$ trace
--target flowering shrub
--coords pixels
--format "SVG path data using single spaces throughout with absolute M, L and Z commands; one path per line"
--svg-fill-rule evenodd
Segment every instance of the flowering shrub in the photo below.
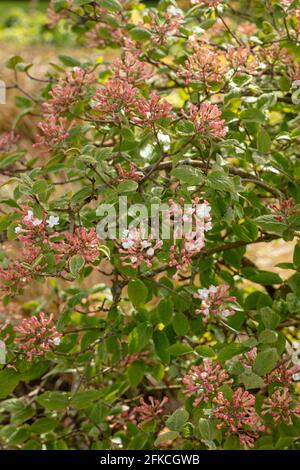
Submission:
M 13 130 L 0 136 L 1 210 L 0 224 L 2 247 L 0 273 L 2 308 L 7 317 L 0 327 L 0 444 L 4 449 L 145 449 L 162 447 L 172 449 L 299 449 L 300 412 L 299 397 L 300 228 L 299 99 L 300 56 L 299 52 L 300 8 L 299 1 L 266 1 L 194 0 L 182 7 L 173 0 L 161 0 L 156 7 L 148 7 L 135 0 L 56 0 L 49 2 L 49 23 L 53 32 L 64 23 L 80 45 L 95 49 L 94 59 L 80 61 L 63 55 L 44 77 L 34 77 L 20 56 L 10 58 L 6 65 L 13 71 L 10 86 L 24 93 L 16 101 L 21 110 Z M 280 265 L 281 270 L 265 271 L 248 258 L 247 246 L 272 242 L 276 240 L 293 248 L 293 257 Z M 17 125 L 24 115 L 29 115 L 38 127 L 32 151 L 23 148 Z M 18 83 L 21 73 L 42 85 L 34 96 Z

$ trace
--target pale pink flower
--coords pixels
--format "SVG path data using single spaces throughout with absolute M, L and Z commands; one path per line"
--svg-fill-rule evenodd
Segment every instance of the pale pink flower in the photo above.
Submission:
M 180 67 L 178 75 L 182 77 L 187 85 L 191 83 L 191 81 L 198 81 L 203 82 L 207 87 L 212 82 L 221 82 L 226 68 L 224 61 L 222 58 L 222 54 L 218 53 L 211 49 L 206 45 L 202 43 L 193 42 L 194 53 L 187 58 L 184 65 Z
M 122 80 L 134 86 L 144 83 L 151 77 L 152 73 L 152 67 L 148 64 L 139 60 L 138 53 L 135 53 L 127 51 L 122 59 L 120 58 L 116 58 L 113 63 L 111 67 L 113 74 L 115 79 Z
M 196 130 L 200 135 L 201 141 L 208 137 L 214 139 L 220 139 L 226 136 L 228 129 L 225 125 L 225 121 L 221 117 L 221 112 L 216 104 L 215 106 L 209 102 L 205 102 L 200 105 L 199 109 L 196 105 L 190 105 L 189 113 L 184 116 L 189 119 L 194 125 Z
M 236 301 L 236 297 L 229 295 L 229 285 L 223 284 L 219 286 L 215 286 L 211 285 L 208 289 L 199 289 L 197 293 L 193 296 L 202 300 L 201 308 L 196 310 L 195 314 L 202 314 L 204 322 L 212 321 L 216 321 L 219 319 L 225 319 L 229 316 L 233 315 L 235 312 L 230 303 Z
M 269 397 L 265 399 L 262 408 L 262 415 L 270 415 L 275 423 L 280 422 L 284 422 L 289 425 L 292 424 L 292 416 L 297 416 L 295 417 L 300 418 L 300 404 L 293 405 L 293 400 L 291 396 L 287 387 L 282 390 L 278 389 Z
M 14 330 L 17 334 L 15 341 L 16 341 L 19 350 L 26 355 L 27 359 L 31 362 L 35 356 L 42 356 L 51 349 L 60 344 L 61 335 L 53 324 L 53 315 L 50 315 L 47 319 L 45 313 L 41 312 L 38 316 L 34 316 L 29 319 L 23 319 L 20 325 L 14 327 Z
M 131 115 L 136 110 L 138 101 L 137 96 L 137 89 L 125 80 L 117 78 L 111 78 L 101 89 L 97 89 L 92 101 L 91 107 L 105 119 L 103 120 L 111 120 L 117 123 L 122 122 L 122 114 Z
M 224 384 L 230 384 L 232 381 L 227 372 L 220 364 L 208 359 L 204 359 L 202 364 L 198 366 L 192 366 L 192 367 L 186 376 L 184 376 L 182 381 L 186 388 L 184 391 L 187 397 L 194 397 L 193 406 L 198 406 L 201 402 L 207 403 L 216 395 L 218 388 Z
M 141 172 L 137 171 L 135 164 L 132 162 L 130 162 L 130 167 L 129 171 L 125 169 L 119 164 L 115 164 L 115 168 L 117 169 L 118 175 L 117 177 L 118 181 L 131 180 L 138 182 L 139 181 L 143 178 L 143 174 Z
M 265 426 L 255 410 L 255 396 L 247 391 L 245 391 L 241 388 L 238 388 L 233 394 L 231 401 L 227 400 L 222 392 L 219 392 L 213 400 L 213 407 L 211 411 L 211 418 L 217 421 L 217 429 L 225 428 L 227 435 L 233 434 L 238 436 L 241 444 L 245 447 L 253 447 L 255 440 L 259 438 L 261 433 L 265 430 Z
M 68 110 L 70 106 L 80 99 L 84 97 L 86 92 L 86 86 L 95 82 L 95 78 L 93 74 L 79 67 L 74 67 L 73 69 L 67 71 L 65 77 L 61 78 L 53 87 L 49 93 L 51 98 L 43 103 L 42 107 L 44 115 L 49 116 L 57 115 Z
M 157 417 L 163 414 L 165 405 L 169 402 L 168 397 L 165 396 L 161 401 L 151 396 L 148 396 L 149 403 L 146 402 L 142 396 L 140 399 L 140 404 L 132 409 L 132 414 L 139 423 L 145 423 L 151 421 Z
M 192 5 L 196 5 L 208 7 L 215 8 L 221 4 L 222 2 L 222 0 L 190 0 Z
M 158 45 L 162 45 L 166 43 L 170 37 L 177 35 L 182 21 L 182 15 L 178 14 L 173 14 L 168 11 L 164 12 L 162 20 L 159 15 L 152 11 L 150 11 L 149 14 L 151 20 L 149 24 L 149 27 L 152 34 L 150 39 L 154 44 Z
M 228 52 L 228 59 L 231 65 L 236 72 L 244 72 L 252 74 L 255 73 L 259 65 L 259 61 L 258 60 L 249 47 L 244 46 L 240 46 L 236 48 L 235 47 L 231 47 Z
M 87 263 L 93 263 L 99 256 L 99 242 L 96 230 L 92 227 L 89 231 L 84 227 L 74 229 L 74 233 L 66 232 L 64 239 L 57 242 L 52 242 L 50 246 L 56 251 L 61 254 L 65 255 L 69 258 L 77 254 L 83 256 L 83 257 Z
M 145 263 L 148 267 L 152 267 L 156 251 L 160 249 L 163 243 L 160 239 L 156 240 L 151 237 L 144 238 L 141 230 L 135 228 L 127 231 L 121 239 L 120 241 L 119 252 L 121 255 L 121 261 L 124 266 L 129 265 L 135 268 L 139 267 L 141 264 Z
M 147 127 L 153 128 L 157 121 L 163 118 L 173 118 L 175 113 L 172 113 L 172 106 L 169 102 L 162 98 L 154 92 L 151 92 L 149 99 L 138 99 L 136 106 L 136 116 L 132 120 L 132 122 L 140 125 L 144 125 Z
M 75 120 L 68 122 L 66 117 L 57 117 L 53 115 L 48 117 L 46 122 L 39 122 L 38 127 L 42 133 L 37 136 L 37 142 L 32 146 L 37 147 L 44 147 L 45 150 L 51 150 L 58 144 L 62 142 L 69 137 L 69 132 L 75 124 Z
M 7 132 L 0 135 L 0 153 L 8 153 L 13 151 L 16 150 L 16 145 L 19 139 L 19 136 L 14 133 L 14 131 L 9 131 L 11 132 Z

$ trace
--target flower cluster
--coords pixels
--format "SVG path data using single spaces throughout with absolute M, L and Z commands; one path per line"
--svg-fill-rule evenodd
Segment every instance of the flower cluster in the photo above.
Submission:
M 276 204 L 272 204 L 268 207 L 273 211 L 274 215 L 274 220 L 278 221 L 279 222 L 287 222 L 289 217 L 297 213 L 299 213 L 299 209 L 296 208 L 294 200 L 291 198 L 290 198 L 280 201 Z
M 227 56 L 230 63 L 233 68 L 236 72 L 242 72 L 240 73 L 246 72 L 251 74 L 255 73 L 259 65 L 259 62 L 255 55 L 252 53 L 250 47 L 240 46 L 236 48 L 232 47 L 229 51 Z
M 196 5 L 208 7 L 215 8 L 218 6 L 222 3 L 222 0 L 191 0 L 191 4 L 194 5 Z
M 177 277 L 178 272 L 188 268 L 192 261 L 193 255 L 200 252 L 203 248 L 205 244 L 204 240 L 206 232 L 212 228 L 210 211 L 211 213 L 211 207 L 207 201 L 200 203 L 200 198 L 197 197 L 193 199 L 191 204 L 187 205 L 187 208 L 184 207 L 185 202 L 185 198 L 180 198 L 178 204 L 172 199 L 169 200 L 170 209 L 169 212 L 174 224 L 174 243 L 170 246 L 169 265 L 171 267 L 176 267 L 176 272 L 175 277 Z
M 219 286 L 215 286 L 211 285 L 208 289 L 204 288 L 198 290 L 194 297 L 202 300 L 201 308 L 196 310 L 196 314 L 201 314 L 206 322 L 210 320 L 215 321 L 220 318 L 221 319 L 225 319 L 229 316 L 234 315 L 234 309 L 228 304 L 236 301 L 236 297 L 229 295 L 229 285 L 223 284 Z
M 163 20 L 153 11 L 149 13 L 150 18 L 151 20 L 149 25 L 151 33 L 150 40 L 155 44 L 159 46 L 163 45 L 167 42 L 169 37 L 174 36 L 179 32 L 179 28 L 182 20 L 182 15 L 180 14 L 180 10 L 176 9 L 174 11 L 170 8 L 164 13 Z
M 188 57 L 184 65 L 180 69 L 178 75 L 184 79 L 186 84 L 189 85 L 193 81 L 200 81 L 206 86 L 213 82 L 217 82 L 218 83 L 222 81 L 225 70 L 224 60 L 222 60 L 221 55 L 212 50 L 206 45 L 195 42 L 193 44 L 194 53 Z
M 44 102 L 42 106 L 43 112 L 46 117 L 56 116 L 68 110 L 71 105 L 81 98 L 85 96 L 85 90 L 87 86 L 92 84 L 95 80 L 94 75 L 79 67 L 75 67 L 71 70 L 66 72 L 66 75 L 57 82 L 49 93 L 51 98 Z
M 188 373 L 182 380 L 186 388 L 184 392 L 188 398 L 194 396 L 196 397 L 193 402 L 193 406 L 196 406 L 202 402 L 207 403 L 214 397 L 215 397 L 219 387 L 224 384 L 228 384 L 232 382 L 227 372 L 220 364 L 216 363 L 209 359 L 204 359 L 202 364 L 198 366 L 193 366 Z
M 145 126 L 149 128 L 153 128 L 154 124 L 158 121 L 163 118 L 173 118 L 172 105 L 164 99 L 154 92 L 153 91 L 150 95 L 149 99 L 143 99 L 138 100 L 137 104 L 137 108 L 136 115 L 131 121 L 136 124 L 141 126 Z
M 280 422 L 284 422 L 289 425 L 292 424 L 292 417 L 294 416 L 300 419 L 300 404 L 295 405 L 289 391 L 286 386 L 283 390 L 277 389 L 271 396 L 265 399 L 262 408 L 262 415 L 270 415 L 275 423 Z
M 142 396 L 140 399 L 140 404 L 132 409 L 132 414 L 138 423 L 145 423 L 150 421 L 163 414 L 165 405 L 169 402 L 168 397 L 164 397 L 161 401 L 150 396 L 148 398 L 149 402 L 148 404 Z
M 196 105 L 191 105 L 189 113 L 186 117 L 194 124 L 196 131 L 200 134 L 200 138 L 203 142 L 207 138 L 220 139 L 226 136 L 228 129 L 225 125 L 225 121 L 221 117 L 221 112 L 216 104 L 214 105 L 208 102 L 205 102 L 200 105 L 199 109 Z
M 62 142 L 70 136 L 69 132 L 75 124 L 75 120 L 68 122 L 67 117 L 58 117 L 50 115 L 47 122 L 40 122 L 37 127 L 41 130 L 42 134 L 37 135 L 37 142 L 32 146 L 37 147 L 42 147 L 46 150 L 52 150 L 57 144 Z
M 245 391 L 241 388 L 238 388 L 233 394 L 232 398 L 230 401 L 225 397 L 223 392 L 219 392 L 213 400 L 213 407 L 211 411 L 211 418 L 217 421 L 217 429 L 225 428 L 228 434 L 237 435 L 242 446 L 250 448 L 254 446 L 254 441 L 258 438 L 265 429 L 265 426 L 255 410 L 255 396 L 247 391 Z
M 135 164 L 132 162 L 130 162 L 130 167 L 129 171 L 123 168 L 120 164 L 116 164 L 115 167 L 116 168 L 118 173 L 118 178 L 117 176 L 118 181 L 131 180 L 138 182 L 139 181 L 143 178 L 143 174 L 139 171 L 137 171 Z
M 111 67 L 111 70 L 115 79 L 119 80 L 123 80 L 131 85 L 136 86 L 140 84 L 144 83 L 151 77 L 152 71 L 152 67 L 148 64 L 139 60 L 138 54 L 127 51 L 122 58 L 116 58 Z
M 32 361 L 35 356 L 42 356 L 52 348 L 59 345 L 61 340 L 61 335 L 57 330 L 53 323 L 53 315 L 50 315 L 48 319 L 42 311 L 38 316 L 34 316 L 28 319 L 23 319 L 20 325 L 14 327 L 14 331 L 17 333 L 16 340 L 19 351 L 26 355 L 28 361 Z
M 7 132 L 0 135 L 0 153 L 7 153 L 15 150 L 16 149 L 16 145 L 19 139 L 19 136 L 14 133 L 14 131 L 9 131 L 11 132 Z
M 122 264 L 125 266 L 130 265 L 135 268 L 139 267 L 142 263 L 146 263 L 147 267 L 152 267 L 153 263 L 153 259 L 156 253 L 156 251 L 160 249 L 163 244 L 162 240 L 156 240 L 151 237 L 143 238 L 141 230 L 135 228 L 129 230 L 125 232 L 123 237 L 121 240 L 121 244 L 119 248 L 119 252 L 121 255 Z
M 71 257 L 77 254 L 83 256 L 86 263 L 93 263 L 99 256 L 99 242 L 96 230 L 95 228 L 91 228 L 89 231 L 84 227 L 77 227 L 73 233 L 67 232 L 66 231 L 64 239 L 58 242 L 52 242 L 51 245 L 58 253 Z

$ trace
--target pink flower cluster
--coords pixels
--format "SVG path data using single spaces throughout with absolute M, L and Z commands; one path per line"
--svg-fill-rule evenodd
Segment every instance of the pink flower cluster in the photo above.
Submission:
M 259 65 L 259 62 L 255 55 L 252 53 L 250 48 L 245 46 L 240 46 L 236 48 L 230 48 L 227 56 L 230 63 L 233 68 L 236 72 L 241 72 L 254 73 L 257 69 Z
M 165 405 L 169 402 L 168 397 L 165 396 L 161 401 L 149 395 L 149 403 L 146 402 L 142 396 L 140 399 L 140 404 L 132 409 L 132 414 L 138 422 L 146 423 L 150 421 L 163 414 Z
M 135 268 L 139 267 L 142 263 L 146 263 L 147 267 L 152 267 L 153 263 L 153 260 L 157 250 L 159 250 L 164 243 L 160 240 L 156 240 L 151 237 L 143 238 L 141 230 L 136 228 L 127 231 L 124 236 L 121 240 L 121 245 L 119 248 L 119 252 L 121 256 L 122 263 L 124 266 L 129 265 Z
M 200 105 L 199 109 L 196 105 L 191 105 L 189 112 L 186 116 L 194 125 L 196 130 L 200 135 L 201 140 L 204 142 L 205 138 L 220 139 L 226 136 L 228 129 L 225 125 L 225 121 L 221 117 L 221 112 L 216 104 L 215 106 L 209 102 L 205 102 Z
M 227 434 L 237 435 L 241 444 L 245 447 L 253 447 L 255 441 L 265 429 L 265 426 L 255 410 L 255 396 L 247 391 L 245 391 L 241 388 L 238 388 L 233 394 L 231 402 L 225 398 L 223 392 L 219 392 L 213 400 L 214 405 L 211 411 L 211 415 L 212 419 L 217 420 L 217 429 L 225 428 L 227 430 Z
M 67 265 L 71 257 L 76 254 L 81 254 L 84 258 L 86 263 L 92 263 L 99 257 L 98 242 L 98 238 L 95 228 L 91 228 L 89 232 L 85 227 L 79 227 L 75 229 L 74 233 L 67 232 L 62 234 L 55 231 L 55 227 L 59 224 L 59 218 L 56 216 L 47 217 L 44 213 L 41 219 L 35 217 L 32 210 L 23 209 L 22 214 L 22 220 L 15 230 L 19 240 L 22 244 L 21 258 L 10 264 L 8 268 L 0 267 L 0 279 L 3 281 L 2 290 L 10 292 L 18 291 L 30 282 L 34 277 L 42 274 L 47 267 L 47 263 L 38 262 L 45 248 L 53 253 L 56 261 L 58 263 L 64 260 Z M 59 272 L 55 274 L 62 275 L 66 273 Z
M 287 387 L 281 390 L 277 389 L 270 397 L 266 398 L 262 406 L 262 415 L 270 415 L 275 423 L 280 422 L 284 422 L 289 425 L 292 424 L 292 415 L 300 419 L 300 404 L 293 405 L 293 400 Z
M 174 14 L 169 8 L 164 14 L 163 19 L 160 19 L 158 15 L 153 12 L 148 12 L 151 19 L 149 26 L 152 34 L 150 40 L 155 44 L 160 46 L 165 44 L 170 36 L 175 36 L 179 31 L 180 25 L 182 21 L 182 16 L 175 10 Z
M 93 263 L 99 256 L 99 248 L 98 250 L 99 242 L 97 233 L 95 228 L 91 228 L 89 231 L 84 227 L 77 227 L 73 233 L 67 232 L 65 234 L 65 238 L 58 242 L 52 242 L 51 247 L 55 249 L 59 253 L 70 257 L 77 254 L 83 256 L 86 263 Z
M 195 42 L 193 44 L 194 54 L 189 55 L 184 65 L 180 67 L 178 75 L 182 77 L 187 85 L 194 81 L 201 81 L 206 87 L 212 82 L 216 82 L 218 83 L 222 81 L 225 70 L 224 60 L 221 60 L 221 56 L 206 45 Z
M 19 136 L 14 133 L 14 131 L 9 131 L 11 132 L 7 132 L 0 135 L 0 153 L 8 153 L 12 151 L 16 150 L 16 145 L 19 139 Z
M 48 117 L 48 122 L 40 122 L 37 127 L 41 130 L 42 134 L 37 135 L 37 142 L 32 147 L 42 147 L 46 150 L 52 150 L 58 144 L 62 142 L 70 136 L 69 132 L 76 122 L 73 120 L 69 123 L 66 117 L 59 117 L 52 115 Z
M 269 206 L 271 210 L 273 210 L 274 214 L 274 218 L 276 221 L 283 222 L 287 222 L 288 220 L 287 219 L 293 215 L 300 212 L 297 208 L 296 210 L 294 199 L 290 198 L 284 200 L 280 201 L 276 204 L 272 204 Z
M 19 350 L 26 355 L 27 359 L 31 362 L 34 356 L 42 356 L 52 348 L 59 345 L 61 340 L 61 335 L 53 324 L 53 314 L 47 319 L 45 313 L 41 312 L 38 316 L 34 316 L 29 319 L 23 319 L 20 325 L 14 327 L 14 331 L 18 334 L 15 339 Z
M 51 98 L 43 103 L 42 108 L 45 116 L 56 116 L 68 110 L 70 106 L 83 97 L 84 97 L 86 92 L 85 87 L 94 83 L 95 82 L 95 78 L 93 74 L 79 67 L 75 67 L 71 70 L 67 71 L 65 77 L 61 78 L 53 87 L 49 93 Z
M 132 122 L 141 126 L 145 125 L 146 127 L 153 128 L 153 127 L 157 121 L 163 118 L 172 118 L 175 116 L 172 112 L 172 105 L 158 95 L 154 92 L 151 92 L 149 99 L 145 99 L 143 98 L 139 100 L 136 105 L 136 116 L 132 120 Z
M 135 164 L 132 162 L 130 162 L 130 167 L 129 171 L 125 170 L 120 164 L 116 164 L 115 167 L 116 168 L 118 173 L 118 178 L 117 176 L 118 181 L 131 180 L 138 182 L 139 181 L 143 178 L 143 174 L 141 172 L 137 171 Z
M 112 72 L 115 79 L 119 80 L 123 80 L 131 85 L 136 86 L 139 84 L 145 83 L 145 81 L 151 77 L 152 73 L 152 68 L 150 65 L 139 60 L 138 55 L 139 54 L 126 51 L 123 58 L 116 58 L 111 67 Z
M 102 89 L 97 89 L 92 102 L 91 107 L 98 113 L 107 120 L 111 120 L 117 123 L 121 122 L 122 118 L 122 113 L 126 115 L 131 114 L 135 111 L 137 104 L 137 89 L 125 80 L 118 78 L 110 78 Z
M 228 384 L 232 382 L 227 372 L 220 364 L 216 363 L 209 359 L 204 359 L 202 364 L 198 366 L 193 366 L 188 373 L 183 379 L 183 383 L 186 387 L 185 393 L 187 397 L 196 396 L 192 406 L 196 406 L 202 402 L 207 403 L 214 397 L 215 397 L 219 387 L 224 384 Z
M 229 295 L 229 285 L 223 284 L 219 286 L 211 286 L 207 289 L 199 289 L 195 295 L 194 293 L 194 297 L 202 300 L 201 308 L 196 310 L 195 314 L 201 314 L 203 317 L 203 319 L 206 323 L 210 320 L 215 321 L 219 319 L 225 319 L 229 316 L 234 315 L 234 310 L 228 303 L 236 301 L 236 297 Z
M 211 207 L 207 201 L 200 202 L 200 198 L 197 197 L 192 200 L 192 203 L 188 205 L 187 210 L 184 206 L 185 202 L 185 198 L 180 198 L 178 204 L 172 199 L 169 200 L 170 209 L 169 214 L 173 219 L 174 227 L 174 243 L 170 246 L 169 265 L 171 267 L 176 267 L 175 279 L 176 278 L 180 270 L 188 269 L 192 261 L 193 255 L 200 252 L 203 248 L 205 244 L 204 240 L 206 232 L 212 229 L 210 210 L 211 212 Z M 183 214 L 183 208 L 185 209 Z

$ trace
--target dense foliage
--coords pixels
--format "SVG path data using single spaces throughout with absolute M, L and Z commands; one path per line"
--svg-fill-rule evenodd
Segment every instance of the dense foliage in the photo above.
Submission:
M 3 310 L 10 311 L 25 294 L 27 316 L 19 321 L 7 319 L 0 328 L 0 398 L 0 445 L 6 449 L 150 449 L 156 447 L 194 449 L 299 449 L 300 411 L 296 382 L 300 371 L 298 333 L 300 305 L 300 167 L 299 152 L 300 8 L 298 0 L 253 0 L 249 1 L 195 0 L 181 8 L 172 0 L 162 0 L 155 9 L 132 0 L 55 0 L 48 9 L 52 29 L 62 25 L 76 36 L 78 45 L 98 49 L 98 59 L 83 62 L 63 55 L 39 82 L 44 87 L 32 97 L 19 83 L 22 73 L 36 80 L 22 57 L 14 56 L 6 64 L 12 72 L 12 84 L 21 94 L 16 101 L 21 110 L 12 132 L 0 136 L 0 170 L 4 189 L 10 188 L 10 198 L 2 192 L 0 226 L 2 243 L 0 278 Z M 167 212 L 159 218 L 160 231 L 168 214 L 172 227 L 183 206 L 189 203 L 192 226 L 198 222 L 196 233 L 188 232 L 179 237 L 145 236 L 140 225 L 104 240 L 100 228 L 118 229 L 103 211 L 103 204 L 120 216 L 125 195 L 128 207 L 127 223 L 136 220 L 138 208 L 164 204 Z M 295 243 L 293 262 L 280 264 L 288 273 L 284 280 L 277 273 L 260 270 L 246 255 L 247 245 L 278 240 Z M 22 149 L 18 138 L 18 124 L 25 114 L 37 121 L 39 129 L 33 151 Z M 44 297 L 35 297 L 32 287 L 44 284 Z

